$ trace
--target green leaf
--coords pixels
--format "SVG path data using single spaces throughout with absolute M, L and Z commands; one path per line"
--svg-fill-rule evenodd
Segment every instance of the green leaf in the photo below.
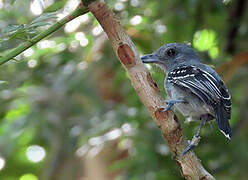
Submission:
M 38 28 L 44 26 L 52 24 L 46 21 L 56 18 L 56 13 L 46 13 L 44 14 L 43 14 L 34 20 L 28 25 L 27 24 L 13 25 L 9 25 L 5 28 L 2 30 L 3 34 L 3 37 L 1 41 L 0 42 L 1 44 L 4 40 L 5 41 L 16 39 L 21 39 L 25 41 L 26 41 L 35 35 L 39 33 Z
M 25 174 L 19 178 L 21 179 L 19 180 L 38 180 L 38 179 L 35 175 L 31 174 Z
M 44 10 L 44 13 L 53 12 L 58 10 L 62 8 L 63 8 L 67 1 L 68 0 L 61 0 L 63 1 L 56 2 L 54 3 Z
M 2 29 L 2 32 L 5 34 L 12 34 L 17 32 L 17 31 L 25 29 L 25 25 L 23 24 L 19 25 L 8 25 L 6 28 Z
M 37 23 L 33 23 L 28 27 L 33 28 L 35 28 L 48 25 L 51 25 L 51 23 L 45 22 L 35 22 Z
M 219 54 L 219 50 L 218 47 L 214 47 L 210 48 L 210 50 L 208 52 L 211 58 L 213 59 L 217 58 Z
M 31 22 L 31 25 L 39 22 L 42 22 L 57 18 L 56 14 L 58 13 L 52 12 L 50 13 L 44 13 L 40 16 Z
M 194 48 L 198 49 L 200 51 L 204 51 L 208 50 L 213 47 L 216 46 L 217 42 L 216 37 L 216 33 L 212 30 L 205 29 L 201 31 L 197 31 L 194 35 L 193 44 Z
M 18 118 L 29 113 L 30 112 L 30 108 L 28 104 L 23 104 L 21 105 L 15 109 L 9 110 L 5 117 L 7 121 L 14 121 Z

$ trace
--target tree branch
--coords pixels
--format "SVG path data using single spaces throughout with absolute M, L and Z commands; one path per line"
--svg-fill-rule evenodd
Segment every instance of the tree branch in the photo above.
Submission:
M 148 71 L 141 62 L 139 54 L 130 38 L 124 31 L 119 22 L 114 14 L 107 6 L 103 1 L 95 1 L 90 3 L 89 0 L 83 0 L 85 5 L 89 4 L 88 7 L 93 14 L 99 22 L 105 31 L 120 61 L 128 73 L 132 84 L 140 98 L 149 111 L 153 119 L 156 124 L 160 129 L 163 135 L 164 139 L 167 143 L 173 156 L 181 170 L 182 175 L 187 179 L 192 180 L 212 180 L 215 178 L 205 170 L 196 156 L 193 152 L 188 152 L 185 156 L 181 156 L 181 154 L 187 146 L 187 141 L 183 134 L 182 129 L 178 121 L 176 115 L 172 111 L 166 112 L 161 112 L 161 108 L 164 104 L 164 100 L 160 95 L 160 91 L 158 87 L 152 78 Z
M 17 47 L 10 51 L 1 58 L 0 59 L 0 65 L 1 65 L 7 62 L 15 57 L 24 51 L 38 42 L 51 34 L 57 30 L 65 24 L 70 21 L 79 16 L 84 14 L 88 12 L 88 10 L 84 5 L 83 7 L 82 2 L 77 9 L 73 11 L 73 12 L 56 23 L 50 27 L 46 30 L 36 36 L 30 40 L 23 43 Z
M 246 64 L 248 63 L 248 52 L 243 52 L 234 56 L 231 61 L 227 62 L 221 66 L 216 69 L 216 70 L 222 77 L 224 81 L 224 82 L 228 82 L 238 70 Z

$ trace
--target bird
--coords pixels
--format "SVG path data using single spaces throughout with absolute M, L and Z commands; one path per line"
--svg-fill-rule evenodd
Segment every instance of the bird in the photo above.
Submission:
M 199 120 L 201 123 L 199 128 L 186 148 L 182 153 L 183 156 L 197 146 L 200 140 L 201 130 L 207 122 L 216 119 L 218 128 L 229 140 L 232 135 L 230 124 L 229 122 L 231 118 L 231 96 L 223 81 L 216 71 L 208 65 L 201 62 L 200 56 L 188 45 L 181 43 L 169 43 L 164 45 L 154 52 L 141 57 L 142 63 L 152 63 L 157 65 L 165 72 L 166 76 L 164 82 L 164 86 L 167 96 L 166 105 L 163 109 L 163 111 L 168 111 L 173 107 L 189 120 Z

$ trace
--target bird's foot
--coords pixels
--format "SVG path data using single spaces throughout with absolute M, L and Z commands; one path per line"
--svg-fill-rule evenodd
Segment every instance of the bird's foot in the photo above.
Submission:
M 170 110 L 175 104 L 180 103 L 186 103 L 186 101 L 184 100 L 177 99 L 179 100 L 171 100 L 165 101 L 167 105 L 167 107 L 163 108 L 162 112 L 164 112 Z
M 200 138 L 202 138 L 198 135 L 194 135 L 194 136 L 190 142 L 189 143 L 189 144 L 183 152 L 182 155 L 183 156 L 187 153 L 192 150 L 197 146 L 200 141 Z

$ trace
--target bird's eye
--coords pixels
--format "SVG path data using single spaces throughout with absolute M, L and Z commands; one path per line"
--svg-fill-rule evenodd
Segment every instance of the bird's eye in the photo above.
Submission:
M 171 49 L 173 48 L 169 49 L 168 49 L 166 53 L 167 53 L 167 55 L 171 57 L 175 55 L 176 53 L 175 49 Z

